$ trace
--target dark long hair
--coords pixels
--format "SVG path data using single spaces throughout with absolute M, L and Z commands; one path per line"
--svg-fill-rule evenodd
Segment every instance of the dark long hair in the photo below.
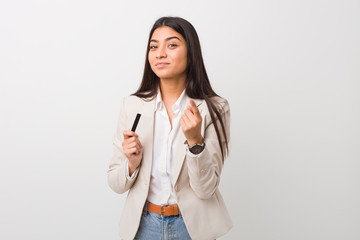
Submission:
M 153 32 L 158 28 L 164 26 L 168 26 L 183 36 L 187 45 L 187 56 L 188 64 L 187 66 L 186 93 L 190 98 L 197 99 L 204 99 L 208 107 L 212 121 L 214 125 L 218 140 L 221 150 L 223 162 L 229 150 L 227 138 L 228 138 L 220 111 L 222 111 L 220 104 L 213 99 L 213 97 L 219 97 L 212 88 L 204 65 L 199 39 L 195 29 L 189 21 L 178 17 L 162 17 L 155 22 L 150 32 L 147 47 L 145 62 L 144 72 L 141 84 L 138 89 L 133 95 L 146 99 L 153 99 L 157 94 L 160 80 L 152 70 L 148 58 L 150 47 L 150 42 Z M 219 131 L 219 124 L 223 134 L 221 135 Z M 224 147 L 222 141 L 226 142 Z M 216 122 L 218 118 L 219 123 Z

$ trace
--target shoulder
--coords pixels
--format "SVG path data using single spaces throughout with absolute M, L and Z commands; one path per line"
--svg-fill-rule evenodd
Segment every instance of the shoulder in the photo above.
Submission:
M 147 98 L 143 98 L 133 95 L 127 95 L 129 96 L 122 97 L 120 105 L 121 105 L 121 113 L 131 118 L 137 114 L 138 113 L 147 115 L 151 114 L 151 110 L 152 112 L 154 108 L 154 99 Z
M 132 103 L 139 103 L 139 104 L 143 102 L 145 100 L 141 98 L 134 95 L 129 95 L 122 98 L 122 100 L 123 102 L 131 104 Z
M 222 112 L 222 113 L 230 111 L 230 106 L 228 100 L 222 97 L 218 96 L 215 96 L 210 98 L 211 102 L 214 104 L 218 111 Z
M 214 97 L 209 98 L 215 103 L 219 104 L 223 106 L 228 105 L 228 100 L 222 97 L 218 96 L 214 96 Z
M 131 106 L 133 107 L 137 106 L 141 106 L 148 102 L 152 100 L 151 98 L 143 98 L 133 95 L 129 95 L 124 97 L 121 99 L 121 105 L 125 107 L 127 106 Z
M 213 120 L 217 120 L 219 115 L 222 116 L 223 119 L 227 119 L 230 118 L 230 107 L 228 101 L 224 98 L 219 96 L 215 96 L 210 98 L 211 103 L 212 107 L 208 106 L 208 102 L 207 104 L 205 100 L 201 100 L 203 101 L 199 107 L 200 112 L 201 110 L 201 114 L 205 123 L 206 124 L 204 125 L 209 124 L 213 122 Z M 215 109 L 211 112 L 214 114 L 214 119 L 211 116 L 210 112 L 210 108 Z M 218 116 L 214 111 L 218 112 Z
M 230 110 L 230 108 L 228 100 L 222 97 L 218 96 L 216 96 L 209 98 L 209 99 L 211 103 L 210 104 L 214 107 L 221 113 L 222 113 L 226 112 Z M 207 102 L 203 99 L 200 101 L 202 101 L 200 105 L 198 106 L 202 111 L 209 112 L 209 107 Z

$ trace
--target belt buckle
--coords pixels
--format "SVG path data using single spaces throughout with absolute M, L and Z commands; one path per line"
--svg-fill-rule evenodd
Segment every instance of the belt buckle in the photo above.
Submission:
M 169 205 L 161 205 L 161 216 L 165 217 L 164 216 L 164 207 L 167 207 Z

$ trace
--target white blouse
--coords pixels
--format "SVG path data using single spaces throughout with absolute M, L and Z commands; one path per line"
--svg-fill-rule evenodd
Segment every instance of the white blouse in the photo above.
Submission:
M 174 183 L 172 182 L 173 176 L 173 170 L 175 154 L 175 148 L 179 135 L 179 131 L 182 131 L 180 124 L 181 117 L 186 109 L 186 104 L 190 105 L 189 99 L 184 90 L 172 107 L 174 115 L 172 119 L 172 129 L 164 102 L 163 103 L 161 93 L 159 89 L 155 102 L 154 115 L 154 132 L 152 162 L 152 168 L 149 191 L 147 199 L 151 203 L 159 205 L 169 205 L 177 203 L 177 202 L 174 190 Z M 126 172 L 129 179 L 133 178 L 136 175 L 129 176 L 128 162 L 126 159 Z M 188 155 L 195 156 L 188 151 L 187 151 Z

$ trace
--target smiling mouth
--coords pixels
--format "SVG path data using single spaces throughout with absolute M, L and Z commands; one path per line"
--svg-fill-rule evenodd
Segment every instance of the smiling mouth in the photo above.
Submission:
M 168 63 L 161 62 L 154 65 L 157 66 L 159 68 L 165 67 L 166 66 L 170 64 Z

